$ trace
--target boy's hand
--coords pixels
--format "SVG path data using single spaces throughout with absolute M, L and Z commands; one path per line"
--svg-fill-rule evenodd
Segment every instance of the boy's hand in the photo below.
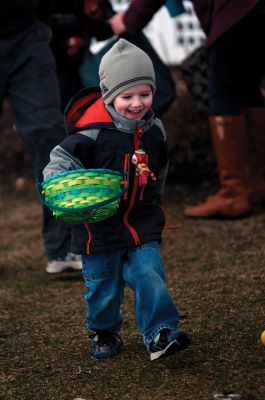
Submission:
M 114 33 L 114 34 L 119 35 L 123 34 L 123 33 L 127 32 L 127 29 L 123 21 L 123 18 L 124 12 L 119 12 L 109 19 L 109 22 Z

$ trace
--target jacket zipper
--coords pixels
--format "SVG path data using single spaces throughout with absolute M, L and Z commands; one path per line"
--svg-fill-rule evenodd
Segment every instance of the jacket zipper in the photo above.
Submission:
M 123 197 L 124 202 L 128 197 L 128 190 L 129 180 L 129 176 L 130 170 L 129 172 L 130 167 L 130 163 L 129 158 L 130 154 L 128 152 L 125 156 L 124 163 L 124 185 L 125 193 Z
M 88 240 L 86 244 L 86 252 L 89 256 L 90 252 L 90 248 L 92 240 L 92 234 L 90 229 L 89 224 L 85 224 L 85 227 L 88 233 Z
M 129 230 L 133 237 L 135 244 L 138 245 L 141 243 L 137 232 L 129 223 L 128 218 L 130 212 L 134 204 L 134 202 L 136 194 L 138 187 L 138 177 L 135 177 L 134 182 L 132 193 L 130 201 L 129 206 L 124 215 L 123 220 L 124 224 L 128 230 Z
M 139 177 L 134 176 L 134 181 L 132 193 L 129 205 L 125 213 L 123 218 L 123 222 L 126 228 L 128 229 L 132 236 L 136 245 L 140 245 L 141 243 L 140 239 L 137 232 L 130 224 L 128 220 L 129 215 L 131 210 L 133 207 L 138 187 L 138 185 Z M 86 253 L 90 255 L 90 250 L 92 239 L 93 239 L 91 231 L 88 224 L 85 224 L 85 227 L 88 233 L 88 239 L 86 245 Z M 138 128 L 134 136 L 134 149 L 138 151 L 139 145 L 139 138 L 142 136 L 143 132 L 142 128 Z M 127 154 L 125 160 L 125 165 L 129 166 L 129 161 L 128 156 Z M 126 195 L 125 198 L 126 200 Z
M 130 224 L 128 220 L 129 215 L 133 207 L 138 187 L 138 183 L 139 179 L 135 174 L 134 179 L 133 188 L 131 196 L 129 205 L 125 213 L 123 218 L 123 222 L 126 228 L 128 229 L 132 236 L 136 245 L 140 245 L 141 243 L 140 239 L 137 232 Z M 134 151 L 139 149 L 139 145 L 140 139 L 143 133 L 143 132 L 142 128 L 138 128 L 134 135 Z

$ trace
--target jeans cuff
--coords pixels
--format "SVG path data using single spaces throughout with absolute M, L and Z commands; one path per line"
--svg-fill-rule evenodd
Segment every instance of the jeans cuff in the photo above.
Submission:
M 153 330 L 149 335 L 145 336 L 143 336 L 143 340 L 144 344 L 148 350 L 150 344 L 162 329 L 170 329 L 175 330 L 177 329 L 178 321 L 177 319 L 173 321 L 164 322 L 157 326 Z
M 95 331 L 107 331 L 105 330 L 112 332 L 112 333 L 116 333 L 120 332 L 121 329 L 123 325 L 123 321 L 122 321 L 114 326 L 110 327 L 105 326 L 101 325 L 96 326 L 96 325 L 91 324 L 90 321 L 87 321 L 87 326 L 88 330 Z

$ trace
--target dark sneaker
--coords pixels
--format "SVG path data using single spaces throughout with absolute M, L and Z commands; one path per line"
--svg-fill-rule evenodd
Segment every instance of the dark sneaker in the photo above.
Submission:
M 188 336 L 185 332 L 176 330 L 166 329 L 162 329 L 159 333 L 155 338 L 150 344 L 149 348 L 151 361 L 161 358 L 169 356 L 175 354 L 175 353 L 184 349 L 190 344 L 190 340 Z
M 111 358 L 121 353 L 123 346 L 123 342 L 119 335 L 110 331 L 98 331 L 93 333 L 90 337 L 92 340 L 92 356 L 97 359 Z

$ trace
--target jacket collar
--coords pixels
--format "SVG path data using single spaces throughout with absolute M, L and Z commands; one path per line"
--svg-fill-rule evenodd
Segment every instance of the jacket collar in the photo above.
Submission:
M 65 110 L 65 116 L 66 128 L 69 135 L 78 131 L 90 128 L 104 128 L 111 129 L 116 128 L 121 131 L 134 134 L 137 129 L 141 128 L 144 132 L 150 129 L 154 123 L 155 117 L 154 112 L 151 110 L 146 114 L 145 119 L 139 121 L 130 119 L 123 117 L 117 113 L 112 105 L 105 105 L 101 96 L 101 92 L 99 88 L 86 88 L 77 93 L 70 101 Z
M 111 116 L 114 124 L 118 130 L 129 133 L 134 133 L 137 129 L 142 128 L 143 132 L 149 130 L 154 123 L 154 112 L 151 110 L 146 114 L 145 119 L 141 120 L 133 120 L 123 117 L 116 112 L 113 106 L 114 105 L 104 105 Z

